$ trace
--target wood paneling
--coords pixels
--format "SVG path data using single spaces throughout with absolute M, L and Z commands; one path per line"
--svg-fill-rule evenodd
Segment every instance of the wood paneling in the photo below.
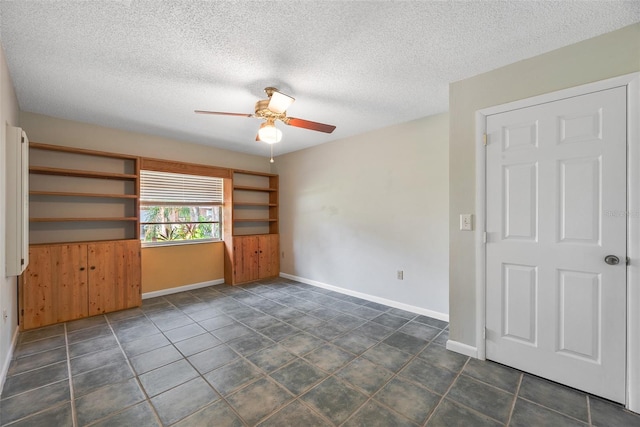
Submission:
M 148 158 L 141 158 L 141 170 L 147 170 L 194 175 L 198 175 L 223 178 L 231 178 L 231 169 L 206 165 L 178 162 L 158 159 Z

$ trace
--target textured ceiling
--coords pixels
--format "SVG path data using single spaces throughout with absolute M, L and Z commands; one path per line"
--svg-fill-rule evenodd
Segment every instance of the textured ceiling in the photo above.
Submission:
M 0 34 L 21 110 L 267 156 L 269 147 L 254 140 L 260 119 L 193 114 L 194 109 L 252 113 L 255 101 L 264 97 L 263 87 L 274 86 L 297 99 L 288 111 L 291 116 L 338 126 L 331 135 L 281 125 L 284 140 L 275 146 L 277 155 L 448 110 L 448 83 L 614 30 L 640 21 L 640 1 L 482 1 L 460 2 L 402 1 L 153 1 L 124 0 L 80 1 L 4 1 L 0 1 Z

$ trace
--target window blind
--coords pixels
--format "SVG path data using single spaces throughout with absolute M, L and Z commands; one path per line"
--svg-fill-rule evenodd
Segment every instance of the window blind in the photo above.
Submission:
M 142 170 L 140 174 L 140 201 L 144 204 L 169 204 L 173 205 L 198 204 L 223 204 L 223 179 L 211 177 L 163 172 Z

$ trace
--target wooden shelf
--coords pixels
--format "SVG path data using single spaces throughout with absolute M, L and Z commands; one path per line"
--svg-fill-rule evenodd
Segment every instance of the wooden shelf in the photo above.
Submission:
M 71 192 L 40 191 L 30 191 L 29 194 L 32 195 L 57 196 L 66 197 L 82 197 L 105 198 L 130 199 L 136 199 L 139 197 L 137 195 L 129 194 L 115 194 L 93 193 Z
M 277 203 L 264 203 L 244 202 L 233 202 L 234 207 L 253 207 L 251 206 L 258 207 L 274 207 L 278 206 Z
M 273 192 L 275 192 L 279 190 L 276 188 L 256 187 L 250 186 L 234 186 L 233 188 L 234 190 L 249 191 Z
M 137 221 L 138 217 L 96 217 L 98 218 L 80 217 L 71 218 L 69 217 L 57 217 L 51 218 L 30 218 L 29 221 L 32 222 L 94 222 L 117 221 Z
M 264 219 L 233 219 L 233 222 L 275 222 L 279 220 L 277 219 L 268 219 L 262 218 Z
M 84 171 L 86 170 L 67 169 L 47 167 L 37 166 L 32 166 L 28 169 L 30 173 L 38 174 L 77 177 L 107 179 L 130 180 L 134 180 L 138 179 L 138 175 L 134 174 L 125 174 L 104 172 Z

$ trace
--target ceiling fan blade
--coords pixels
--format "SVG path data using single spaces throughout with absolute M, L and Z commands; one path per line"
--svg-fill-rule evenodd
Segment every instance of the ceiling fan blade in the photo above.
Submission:
M 331 133 L 335 130 L 336 126 L 315 122 L 296 118 L 288 117 L 284 122 L 288 125 L 327 133 Z
M 200 110 L 194 110 L 195 113 L 202 114 L 219 115 L 234 116 L 249 117 L 253 117 L 253 114 L 239 113 L 219 112 Z
M 294 98 L 284 94 L 277 91 L 273 91 L 268 105 L 268 109 L 275 113 L 284 113 L 288 108 L 295 100 Z

